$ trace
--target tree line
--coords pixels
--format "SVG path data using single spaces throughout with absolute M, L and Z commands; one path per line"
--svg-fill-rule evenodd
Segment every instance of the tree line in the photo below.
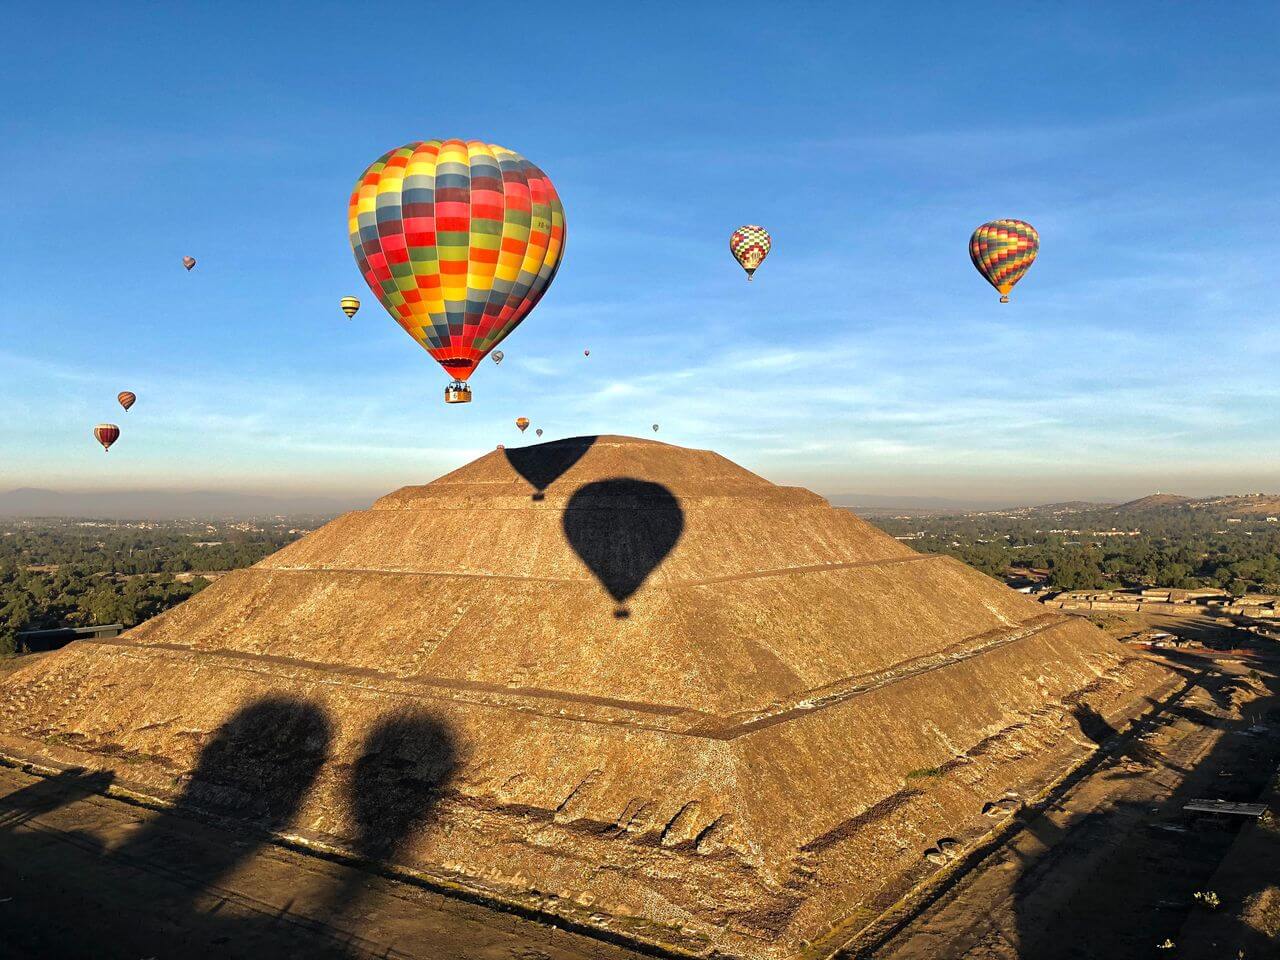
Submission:
M 1253 517 L 1236 524 L 1208 510 L 1171 509 L 1130 513 L 1105 510 L 1072 512 L 1022 511 L 1015 514 L 978 514 L 950 517 L 883 518 L 872 521 L 894 535 L 916 537 L 908 542 L 918 551 L 948 554 L 999 578 L 1015 567 L 1048 570 L 1047 584 L 1064 590 L 1163 587 L 1190 589 L 1213 586 L 1236 596 L 1251 592 L 1280 593 L 1280 524 Z M 1113 528 L 1123 532 L 1138 531 L 1136 536 L 1108 536 Z
M 0 525 L 0 657 L 16 651 L 20 631 L 119 623 L 131 628 L 199 592 L 210 582 L 201 576 L 177 581 L 175 573 L 227 570 L 250 566 L 298 537 L 302 532 L 292 532 L 286 520 L 261 529 L 241 530 L 222 523 L 210 531 L 205 523 L 177 522 L 152 528 L 133 526 L 87 526 L 69 521 L 15 521 Z

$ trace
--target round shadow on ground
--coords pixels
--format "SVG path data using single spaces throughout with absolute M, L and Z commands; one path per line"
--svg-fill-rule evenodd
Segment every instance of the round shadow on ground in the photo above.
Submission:
M 202 751 L 188 785 L 178 803 L 210 808 L 257 820 L 270 829 L 277 829 L 290 823 L 327 756 L 331 738 L 330 724 L 321 710 L 308 702 L 283 696 L 272 696 L 255 701 L 236 712 L 219 730 Z
M 454 738 L 446 726 L 437 719 L 419 710 L 400 714 L 381 720 L 367 736 L 350 785 L 350 800 L 357 831 L 355 847 L 362 856 L 372 859 L 387 859 L 393 856 L 417 828 L 429 821 L 443 792 L 455 774 L 457 762 Z
M 618 604 L 614 616 L 623 617 L 630 615 L 624 603 L 633 595 L 676 545 L 684 529 L 684 515 L 677 499 L 666 487 L 656 483 L 625 477 L 597 481 L 580 487 L 568 501 L 562 520 L 563 531 L 573 549 Z

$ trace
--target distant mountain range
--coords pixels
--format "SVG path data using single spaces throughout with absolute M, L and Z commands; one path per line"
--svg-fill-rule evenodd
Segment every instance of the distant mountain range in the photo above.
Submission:
M 57 517 L 127 519 L 240 518 L 285 515 L 333 515 L 368 506 L 373 498 L 308 496 L 304 495 L 276 496 L 220 491 L 60 491 L 32 488 L 21 488 L 0 494 L 0 517 Z M 1118 514 L 1184 509 L 1205 510 L 1240 516 L 1280 516 L 1280 494 L 1255 494 L 1194 499 L 1160 492 L 1118 505 L 1111 502 L 1077 501 L 1032 506 L 1012 505 L 1007 501 L 981 501 L 950 498 L 846 494 L 826 498 L 833 506 L 849 508 L 868 515 L 905 514 L 941 516 L 1001 511 L 1054 512 L 1112 511 Z
M 0 517 L 56 517 L 130 519 L 235 518 L 282 515 L 328 515 L 368 506 L 369 499 L 294 495 L 283 497 L 220 491 L 61 491 L 31 488 L 21 488 L 0 494 Z
M 826 497 L 830 505 L 858 510 L 881 512 L 887 511 L 924 512 L 937 514 L 970 512 L 999 509 L 1008 506 L 1007 502 L 965 500 L 936 497 L 918 497 L 879 495 L 846 494 Z
M 1243 517 L 1280 515 L 1280 494 L 1253 494 L 1195 498 L 1157 492 L 1119 505 L 1111 501 L 1086 501 L 1080 500 L 1030 506 L 1003 502 L 980 502 L 941 498 L 864 495 L 838 495 L 827 498 L 833 506 L 848 508 L 867 515 L 899 514 L 940 516 L 1014 511 L 1025 514 L 1106 512 L 1118 515 L 1183 510 L 1205 511 L 1223 515 Z

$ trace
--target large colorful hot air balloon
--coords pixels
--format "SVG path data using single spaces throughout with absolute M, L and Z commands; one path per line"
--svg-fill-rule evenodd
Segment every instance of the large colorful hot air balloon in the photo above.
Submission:
M 504 358 L 504 351 L 498 350 L 492 353 L 492 358 L 495 364 L 500 364 Z
M 764 228 L 756 225 L 743 225 L 733 232 L 730 238 L 729 247 L 732 254 L 746 272 L 748 282 L 771 250 L 771 237 Z
M 119 438 L 120 430 L 118 426 L 114 424 L 97 424 L 93 430 L 93 434 L 96 440 L 103 446 L 104 452 L 109 451 L 109 447 Z
M 515 420 L 515 424 L 522 433 L 526 430 L 530 423 L 529 419 L 525 417 L 520 417 Z
M 346 296 L 341 298 L 340 303 L 340 308 L 350 319 L 357 313 L 361 305 L 358 298 L 351 296 Z
M 357 183 L 349 204 L 349 235 L 356 261 L 368 285 L 392 317 L 454 377 L 444 396 L 447 402 L 468 402 L 472 396 L 466 382 L 484 356 L 503 340 L 530 312 L 546 292 L 561 262 L 565 241 L 565 215 L 559 198 L 547 175 L 519 154 L 497 145 L 455 139 L 414 142 L 389 152 L 370 165 Z
M 1024 221 L 1013 219 L 1000 219 L 983 224 L 972 233 L 969 247 L 972 262 L 989 283 L 1000 292 L 1000 303 L 1008 303 L 1010 290 L 1022 278 L 1036 258 L 1039 247 L 1039 236 L 1034 227 Z
M 182 262 L 187 271 L 191 271 L 197 262 L 195 258 L 188 256 L 183 256 Z
M 118 394 L 117 400 L 126 412 L 132 407 L 136 401 L 136 395 L 130 391 L 123 391 Z

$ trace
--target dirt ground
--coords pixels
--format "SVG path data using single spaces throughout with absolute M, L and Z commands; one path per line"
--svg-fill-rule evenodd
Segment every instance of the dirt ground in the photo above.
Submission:
M 202 958 L 422 958 L 426 960 L 631 960 L 639 955 L 602 942 L 373 875 L 357 869 L 268 843 L 247 852 L 254 842 L 218 828 L 95 794 L 95 778 L 72 772 L 48 779 L 0 766 L 0 958 L 7 960 L 110 960 L 198 960 Z

